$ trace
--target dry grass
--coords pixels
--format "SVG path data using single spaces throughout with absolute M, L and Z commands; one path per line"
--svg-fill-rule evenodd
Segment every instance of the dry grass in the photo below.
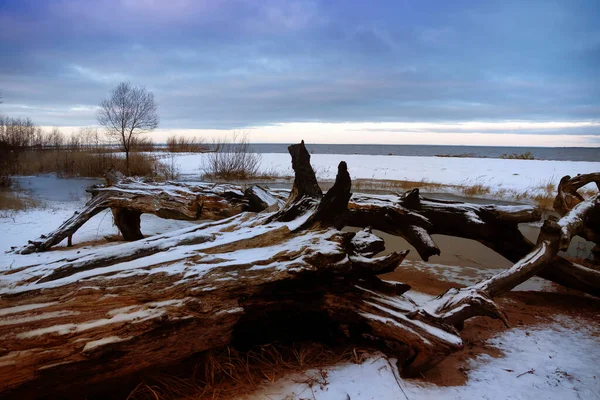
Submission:
M 173 135 L 168 137 L 166 143 L 166 147 L 167 151 L 174 153 L 175 152 L 206 152 L 210 150 L 206 145 L 203 139 L 195 136 L 191 137 Z
M 214 140 L 211 146 L 213 151 L 208 154 L 204 161 L 203 170 L 205 171 L 202 178 L 215 181 L 226 180 L 226 181 L 247 180 L 260 178 L 261 174 L 260 169 L 261 155 L 252 151 L 250 147 L 249 138 L 247 134 L 239 134 L 235 133 L 228 139 Z
M 153 177 L 161 179 L 168 181 L 173 181 L 178 179 L 180 175 L 178 165 L 175 157 L 171 152 L 164 158 L 162 158 L 162 162 L 154 162 L 154 170 Z
M 597 194 L 598 194 L 599 191 L 595 189 L 593 189 L 589 188 L 591 189 L 586 189 L 578 191 L 582 194 L 582 196 L 587 199 L 588 199 Z
M 543 187 L 548 194 L 553 195 L 556 193 L 556 184 L 553 182 L 552 181 L 548 181 Z
M 416 188 L 433 189 L 439 189 L 445 187 L 450 187 L 452 186 L 431 182 L 425 180 L 417 181 L 395 180 L 383 180 L 361 179 L 357 179 L 352 182 L 353 189 L 358 190 L 384 190 L 388 191 L 409 190 Z
M 128 396 L 128 400 L 191 398 L 196 399 L 220 399 L 246 395 L 256 390 L 265 382 L 273 382 L 287 374 L 316 369 L 317 373 L 306 378 L 305 385 L 327 385 L 327 372 L 324 368 L 343 362 L 362 363 L 366 357 L 368 350 L 350 347 L 331 348 L 319 343 L 304 343 L 292 345 L 270 344 L 256 347 L 248 351 L 242 352 L 230 347 L 206 352 L 198 362 L 180 375 L 159 375 L 147 378 L 138 385 Z
M 533 200 L 537 206 L 543 209 L 548 210 L 552 210 L 553 208 L 553 204 L 555 197 L 555 195 L 547 193 L 542 193 L 544 194 L 538 194 L 531 197 L 531 200 Z
M 5 212 L 23 211 L 42 206 L 40 202 L 31 198 L 24 196 L 20 196 L 13 191 L 9 190 L 0 190 L 0 213 Z
M 113 166 L 120 170 L 125 172 L 125 159 L 118 154 L 107 152 L 83 151 L 55 150 L 45 151 L 27 151 L 19 154 L 12 167 L 12 174 L 29 175 L 48 173 L 55 173 L 59 176 L 64 177 L 80 176 L 89 177 L 101 177 L 106 170 Z M 144 153 L 130 153 L 130 170 L 132 175 L 143 176 L 154 176 L 157 172 L 156 166 L 157 158 Z
M 460 187 L 460 192 L 467 197 L 480 196 L 488 194 L 491 192 L 491 188 L 488 186 L 479 183 L 473 185 Z

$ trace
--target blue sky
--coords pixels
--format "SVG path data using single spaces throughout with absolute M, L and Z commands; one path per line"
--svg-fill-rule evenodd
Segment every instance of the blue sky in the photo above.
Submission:
M 560 0 L 556 1 L 383 1 L 111 0 L 0 1 L 0 88 L 5 98 L 0 110 L 5 115 L 31 117 L 36 123 L 47 126 L 82 126 L 95 124 L 95 108 L 117 82 L 126 81 L 144 85 L 155 93 L 159 105 L 162 131 L 208 132 L 251 129 L 266 141 L 288 141 L 288 129 L 277 130 L 272 127 L 314 127 L 324 141 L 360 141 L 360 134 L 349 140 L 347 133 L 327 138 L 326 127 L 361 126 L 364 142 L 395 142 L 418 132 L 413 129 L 415 123 L 425 124 L 429 132 L 449 135 L 457 132 L 500 135 L 507 130 L 506 121 L 521 121 L 526 128 L 512 129 L 511 133 L 570 136 L 564 139 L 600 145 L 600 8 L 597 1 Z M 477 122 L 475 130 L 463 126 Z M 377 133 L 382 125 L 386 135 Z

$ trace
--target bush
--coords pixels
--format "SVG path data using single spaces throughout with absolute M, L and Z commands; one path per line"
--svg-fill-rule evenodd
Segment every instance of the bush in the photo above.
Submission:
M 154 152 L 154 144 L 150 138 L 144 137 L 133 136 L 131 140 L 130 151 L 135 152 L 135 151 L 140 152 Z
M 212 152 L 205 158 L 203 167 L 204 171 L 203 178 L 215 180 L 245 180 L 255 178 L 261 175 L 259 171 L 261 159 L 260 155 L 251 151 L 247 134 L 241 134 L 234 133 L 229 141 L 223 140 L 214 140 L 212 146 Z
M 530 153 L 529 151 L 524 153 L 518 154 L 517 153 L 507 154 L 506 153 L 500 156 L 500 158 L 505 159 L 516 159 L 529 160 L 533 160 L 535 159 L 531 152 Z
M 202 139 L 195 136 L 192 137 L 178 136 L 173 135 L 168 137 L 166 143 L 168 152 L 206 152 L 209 150 Z
M 165 180 L 177 180 L 180 176 L 178 167 L 175 156 L 173 154 L 169 154 L 166 158 L 161 161 L 155 162 L 155 168 L 154 175 L 161 178 Z

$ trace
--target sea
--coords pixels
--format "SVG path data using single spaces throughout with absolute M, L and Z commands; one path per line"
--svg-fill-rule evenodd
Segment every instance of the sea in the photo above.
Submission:
M 311 154 L 353 154 L 376 155 L 417 156 L 462 157 L 493 158 L 500 158 L 504 155 L 519 154 L 530 152 L 535 159 L 548 160 L 585 161 L 600 162 L 600 148 L 576 147 L 506 147 L 484 146 L 457 146 L 435 145 L 400 145 L 378 144 L 306 144 L 307 148 Z M 258 143 L 251 143 L 251 147 L 254 152 L 261 153 L 287 153 L 288 144 Z

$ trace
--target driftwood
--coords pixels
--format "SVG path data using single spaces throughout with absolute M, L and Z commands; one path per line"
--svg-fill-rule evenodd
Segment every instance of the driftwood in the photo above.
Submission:
M 47 250 L 56 245 L 66 238 L 70 238 L 80 227 L 96 214 L 108 208 L 112 209 L 115 224 L 125 240 L 138 240 L 143 238 L 140 228 L 140 214 L 149 213 L 163 218 L 184 220 L 215 219 L 225 218 L 257 207 L 248 199 L 259 199 L 246 196 L 238 186 L 202 184 L 191 186 L 173 182 L 159 183 L 149 183 L 121 176 L 114 171 L 108 171 L 105 175 L 108 184 L 95 186 L 88 190 L 93 196 L 82 211 L 77 212 L 54 231 L 30 242 L 16 251 L 23 254 Z
M 236 197 L 234 205 L 247 209 L 253 196 L 256 209 L 267 209 L 259 213 L 225 207 L 233 216 L 189 228 L 100 249 L 83 257 L 27 267 L 0 274 L 0 393 L 22 398 L 41 396 L 71 396 L 115 380 L 123 380 L 145 370 L 168 367 L 196 353 L 230 344 L 247 345 L 267 340 L 291 340 L 322 335 L 337 336 L 353 342 L 372 345 L 397 358 L 403 376 L 419 374 L 463 346 L 457 329 L 469 318 L 480 315 L 507 320 L 492 299 L 533 276 L 554 268 L 558 251 L 565 248 L 575 234 L 596 237 L 598 225 L 593 225 L 600 209 L 599 195 L 576 204 L 558 220 L 547 220 L 536 245 L 529 243 L 516 231 L 517 223 L 540 218 L 532 208 L 480 206 L 423 199 L 415 191 L 401 197 L 350 196 L 351 182 L 345 162 L 340 163 L 335 184 L 324 196 L 317 184 L 304 143 L 289 147 L 296 178 L 290 195 L 285 203 L 257 188 Z M 408 251 L 377 257 L 384 244 L 367 226 L 408 237 L 424 258 L 437 253 L 431 234 L 442 233 L 472 238 L 514 257 L 524 253 L 512 268 L 470 287 L 451 290 L 420 306 L 402 294 L 411 288 L 406 284 L 383 282 L 377 275 L 395 270 Z M 109 197 L 117 199 L 126 188 L 141 183 L 120 178 L 102 191 L 118 190 Z M 358 233 L 343 232 L 338 229 L 347 223 L 367 227 Z M 220 207 L 233 201 L 211 191 Z M 576 265 L 566 262 L 563 267 L 566 274 Z M 368 212 L 374 215 L 369 224 Z

